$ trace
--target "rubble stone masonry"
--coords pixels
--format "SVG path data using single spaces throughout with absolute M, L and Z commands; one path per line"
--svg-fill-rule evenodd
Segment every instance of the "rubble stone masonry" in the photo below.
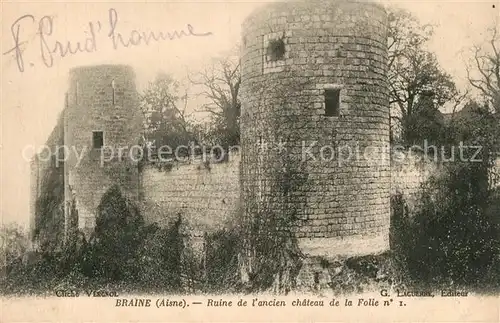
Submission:
M 293 225 L 302 251 L 311 256 L 335 257 L 341 255 L 351 256 L 383 252 L 389 248 L 390 198 L 389 125 L 389 103 L 386 71 L 387 49 L 387 15 L 383 7 L 373 3 L 353 1 L 298 1 L 271 4 L 249 16 L 243 25 L 242 72 L 241 94 L 242 98 L 242 181 L 244 208 L 250 218 L 258 208 L 275 197 L 283 194 L 281 185 L 275 182 L 279 172 L 279 160 L 284 160 L 282 155 L 259 151 L 256 144 L 264 141 L 275 148 L 282 138 L 290 145 L 286 158 L 294 160 L 294 175 L 303 176 L 303 182 L 286 193 L 294 197 L 285 203 L 275 202 L 268 205 L 277 213 L 284 209 L 295 208 L 299 218 Z M 333 161 L 320 156 L 332 154 L 330 148 L 321 149 L 326 146 L 364 151 L 368 147 L 380 149 L 377 158 L 352 158 L 339 164 L 340 153 Z M 325 97 L 329 90 L 339 90 L 338 108 L 331 115 L 327 110 Z M 313 143 L 312 156 L 304 161 L 301 147 L 305 141 L 307 148 Z M 281 40 L 284 45 L 284 52 L 273 53 L 274 48 L 278 48 Z
M 129 67 L 103 65 L 75 69 L 71 72 L 68 102 L 61 119 L 47 143 L 53 151 L 61 143 L 72 148 L 68 161 L 56 169 L 64 171 L 59 180 L 65 189 L 66 202 L 75 199 L 79 217 L 79 226 L 88 236 L 94 227 L 97 208 L 105 192 L 113 185 L 118 185 L 126 195 L 139 203 L 147 222 L 166 225 L 180 214 L 194 236 L 198 237 L 234 224 L 242 213 L 248 215 L 261 210 L 274 197 L 282 194 L 280 187 L 268 182 L 276 178 L 276 166 L 285 166 L 274 161 L 289 161 L 301 180 L 286 205 L 279 199 L 272 205 L 278 214 L 291 207 L 297 208 L 302 218 L 292 225 L 304 252 L 314 255 L 351 255 L 384 251 L 389 220 L 389 195 L 402 193 L 409 201 L 417 195 L 419 186 L 431 173 L 435 166 L 405 158 L 389 167 L 389 151 L 381 150 L 382 160 L 345 160 L 340 165 L 338 160 L 322 161 L 318 155 L 321 144 L 336 147 L 353 142 L 382 147 L 387 144 L 385 108 L 369 100 L 356 102 L 355 90 L 341 92 L 342 115 L 328 119 L 320 113 L 323 108 L 321 89 L 304 89 L 310 96 L 298 97 L 294 94 L 284 106 L 299 115 L 294 124 L 284 122 L 279 113 L 269 113 L 257 106 L 253 118 L 261 114 L 277 118 L 284 124 L 274 123 L 268 128 L 265 119 L 247 119 L 242 123 L 243 141 L 241 155 L 233 152 L 228 161 L 207 163 L 199 159 L 161 164 L 148 162 L 140 167 L 126 156 L 121 160 L 106 155 L 106 161 L 102 165 L 101 150 L 93 148 L 92 131 L 103 131 L 104 145 L 110 147 L 129 147 L 137 143 L 142 124 L 136 99 L 133 71 Z M 36 157 L 32 164 L 32 212 L 36 213 L 35 202 L 39 196 L 42 178 L 54 162 L 40 155 L 41 163 Z M 265 137 L 269 145 L 275 144 L 272 130 L 293 144 L 287 147 L 292 149 L 285 159 L 272 151 L 260 151 L 255 141 Z M 294 144 L 303 140 L 317 143 L 311 146 L 312 155 L 302 162 L 302 143 Z M 242 114 L 252 112 L 247 100 Z M 296 179 L 284 177 L 284 181 L 294 183 Z M 272 98 L 277 87 L 269 87 Z M 333 82 L 340 83 L 343 78 L 335 78 Z M 32 225 L 37 222 L 32 214 Z M 299 106 L 288 102 L 300 102 Z M 321 76 L 316 79 L 328 81 Z
M 66 107 L 51 145 L 61 142 L 72 149 L 62 170 L 66 207 L 73 198 L 76 202 L 80 229 L 89 234 L 94 227 L 97 208 L 105 192 L 113 185 L 118 185 L 129 198 L 138 202 L 147 221 L 164 225 L 181 215 L 196 236 L 230 226 L 235 221 L 250 220 L 257 214 L 277 216 L 293 212 L 293 221 L 289 224 L 302 252 L 310 257 L 338 258 L 380 253 L 389 249 L 390 195 L 402 194 L 409 204 L 414 203 L 420 186 L 437 168 L 432 163 L 407 158 L 393 162 L 389 142 L 389 102 L 387 78 L 387 14 L 380 5 L 363 1 L 335 1 L 313 0 L 269 4 L 249 16 L 243 24 L 241 63 L 241 150 L 227 161 L 215 163 L 198 160 L 157 164 L 150 162 L 139 165 L 128 157 L 101 160 L 102 149 L 95 145 L 100 141 L 116 153 L 120 147 L 137 145 L 143 126 L 133 70 L 129 66 L 105 65 L 74 68 L 70 73 Z M 31 212 L 36 212 L 36 199 L 40 196 L 41 176 L 51 164 L 34 158 L 32 165 Z M 69 230 L 69 212 L 66 208 L 65 231 Z M 32 224 L 37 223 L 32 213 Z
M 138 144 L 143 125 L 139 108 L 135 80 L 135 75 L 132 67 L 120 65 L 101 65 L 75 68 L 70 71 L 67 105 L 64 112 L 64 144 L 72 150 L 65 166 L 65 196 L 66 204 L 74 197 L 76 201 L 79 219 L 79 227 L 88 234 L 94 228 L 97 208 L 105 192 L 113 185 L 119 185 L 123 192 L 133 199 L 137 201 L 139 190 L 138 165 L 130 158 L 118 159 L 118 147 L 131 147 Z M 93 132 L 102 132 L 103 139 L 102 144 L 107 148 L 99 148 L 95 146 Z M 104 149 L 105 163 L 101 163 L 101 150 Z M 113 160 L 110 155 L 112 150 L 116 154 Z M 70 213 L 66 210 L 67 218 Z
M 236 219 L 239 208 L 240 195 L 239 176 L 239 165 L 240 159 L 239 155 L 232 155 L 228 161 L 215 163 L 205 163 L 202 159 L 189 160 L 182 162 L 162 163 L 152 163 L 145 165 L 141 172 L 142 202 L 143 213 L 147 222 L 151 223 L 155 222 L 166 226 L 180 215 L 190 229 L 193 235 L 201 236 L 205 233 L 212 233 L 224 227 L 230 226 L 232 220 Z

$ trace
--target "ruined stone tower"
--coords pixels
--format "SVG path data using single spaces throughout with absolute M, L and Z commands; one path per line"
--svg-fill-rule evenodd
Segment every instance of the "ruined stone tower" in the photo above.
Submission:
M 140 113 L 133 69 L 127 66 L 115 65 L 101 65 L 75 68 L 70 71 L 69 86 L 64 114 L 64 142 L 67 155 L 64 170 L 65 200 L 65 233 L 69 232 L 72 221 L 70 217 L 69 202 L 74 198 L 78 212 L 78 226 L 88 235 L 94 227 L 97 208 L 105 192 L 113 185 L 119 185 L 123 193 L 134 200 L 138 198 L 139 181 L 136 157 L 130 158 L 130 148 L 138 143 L 142 127 L 142 122 Z
M 389 248 L 390 200 L 389 123 L 388 83 L 386 74 L 387 46 L 387 14 L 381 5 L 364 1 L 299 1 L 269 4 L 249 16 L 243 24 L 242 39 L 242 82 L 241 86 L 242 104 L 241 128 L 242 146 L 241 182 L 245 217 L 251 220 L 257 214 L 278 216 L 293 213 L 285 223 L 276 220 L 279 226 L 289 226 L 296 238 L 301 251 L 311 257 L 337 258 L 380 253 Z

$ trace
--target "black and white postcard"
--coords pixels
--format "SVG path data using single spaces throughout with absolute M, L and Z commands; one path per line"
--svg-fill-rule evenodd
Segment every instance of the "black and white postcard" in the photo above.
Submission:
M 153 1 L 2 1 L 1 64 L 0 260 L 1 322 L 193 322 L 342 321 L 499 322 L 500 281 L 500 2 L 490 1 L 293 0 Z

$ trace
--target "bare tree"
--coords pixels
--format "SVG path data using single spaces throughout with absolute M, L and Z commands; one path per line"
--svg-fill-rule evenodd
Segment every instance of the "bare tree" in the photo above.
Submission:
M 429 25 L 421 25 L 417 19 L 408 12 L 401 9 L 389 8 L 389 30 L 388 49 L 389 53 L 388 72 L 388 79 L 390 88 L 391 122 L 394 128 L 394 120 L 402 129 L 403 138 L 406 142 L 405 131 L 409 122 L 416 119 L 421 108 L 428 108 L 421 104 L 417 104 L 419 100 L 430 102 L 427 98 L 432 97 L 433 104 L 430 108 L 436 111 L 435 116 L 439 116 L 438 110 L 446 103 L 460 96 L 450 75 L 442 70 L 435 55 L 427 50 L 425 46 L 433 34 L 433 28 Z
M 154 143 L 157 147 L 163 145 L 175 146 L 180 145 L 186 145 L 191 141 L 195 141 L 192 131 L 192 126 L 187 113 L 187 104 L 188 100 L 187 91 L 183 94 L 179 96 L 180 88 L 178 82 L 174 80 L 171 76 L 160 72 L 152 83 L 151 81 L 148 86 L 141 96 L 141 108 L 146 120 L 146 139 Z
M 391 69 L 397 58 L 407 53 L 410 48 L 423 46 L 428 41 L 429 41 L 433 34 L 433 26 L 429 25 L 421 25 L 416 17 L 415 17 L 408 12 L 409 11 L 393 7 L 389 9 L 389 36 L 388 44 L 389 56 L 389 69 Z
M 238 96 L 241 82 L 240 65 L 239 57 L 235 55 L 229 55 L 221 58 L 214 59 L 210 65 L 200 72 L 188 76 L 191 83 L 202 89 L 196 94 L 206 99 L 207 103 L 203 104 L 199 110 L 201 112 L 208 112 L 211 118 L 210 129 L 210 136 L 217 144 L 228 145 L 234 145 L 239 143 L 239 123 L 241 104 L 240 100 Z
M 500 33 L 498 24 L 493 26 L 494 27 L 488 29 L 489 38 L 485 46 L 476 45 L 472 47 L 473 57 L 467 68 L 467 74 L 469 83 L 483 95 L 487 102 L 494 110 L 498 117 L 500 112 Z

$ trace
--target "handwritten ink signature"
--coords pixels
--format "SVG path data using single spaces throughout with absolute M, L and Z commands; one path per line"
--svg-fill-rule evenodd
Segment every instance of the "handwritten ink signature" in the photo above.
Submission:
M 166 32 L 141 32 L 133 29 L 125 40 L 123 37 L 117 30 L 118 18 L 118 14 L 115 9 L 111 8 L 109 11 L 109 17 L 110 31 L 108 35 L 112 40 L 113 48 L 117 49 L 120 45 L 124 47 L 137 46 L 144 42 L 145 46 L 150 44 L 152 40 L 157 42 L 161 40 L 172 40 L 190 36 L 209 36 L 213 34 L 211 32 L 201 33 L 195 33 L 194 28 L 191 24 L 187 24 L 187 32 L 183 30 L 179 31 L 174 31 L 170 33 Z
M 79 53 L 92 53 L 98 50 L 97 34 L 101 32 L 102 28 L 101 22 L 88 22 L 88 37 L 81 41 L 67 41 L 63 42 L 56 39 L 51 39 L 54 29 L 54 18 L 51 16 L 43 16 L 38 22 L 33 15 L 28 14 L 20 17 L 14 21 L 11 27 L 12 38 L 14 42 L 14 46 L 2 55 L 13 54 L 15 60 L 19 71 L 23 73 L 25 69 L 24 58 L 24 54 L 27 46 L 30 42 L 26 40 L 22 40 L 20 35 L 28 23 L 37 24 L 37 36 L 39 39 L 39 55 L 43 63 L 47 67 L 52 67 L 56 58 L 62 58 Z M 117 11 L 111 7 L 108 12 L 108 24 L 109 32 L 105 35 L 111 42 L 113 49 L 124 48 L 143 45 L 147 46 L 154 42 L 173 40 L 191 36 L 202 37 L 213 35 L 212 32 L 197 33 L 191 24 L 187 24 L 186 30 L 176 30 L 169 32 L 158 32 L 133 30 L 127 34 L 120 33 L 118 29 L 119 16 Z

